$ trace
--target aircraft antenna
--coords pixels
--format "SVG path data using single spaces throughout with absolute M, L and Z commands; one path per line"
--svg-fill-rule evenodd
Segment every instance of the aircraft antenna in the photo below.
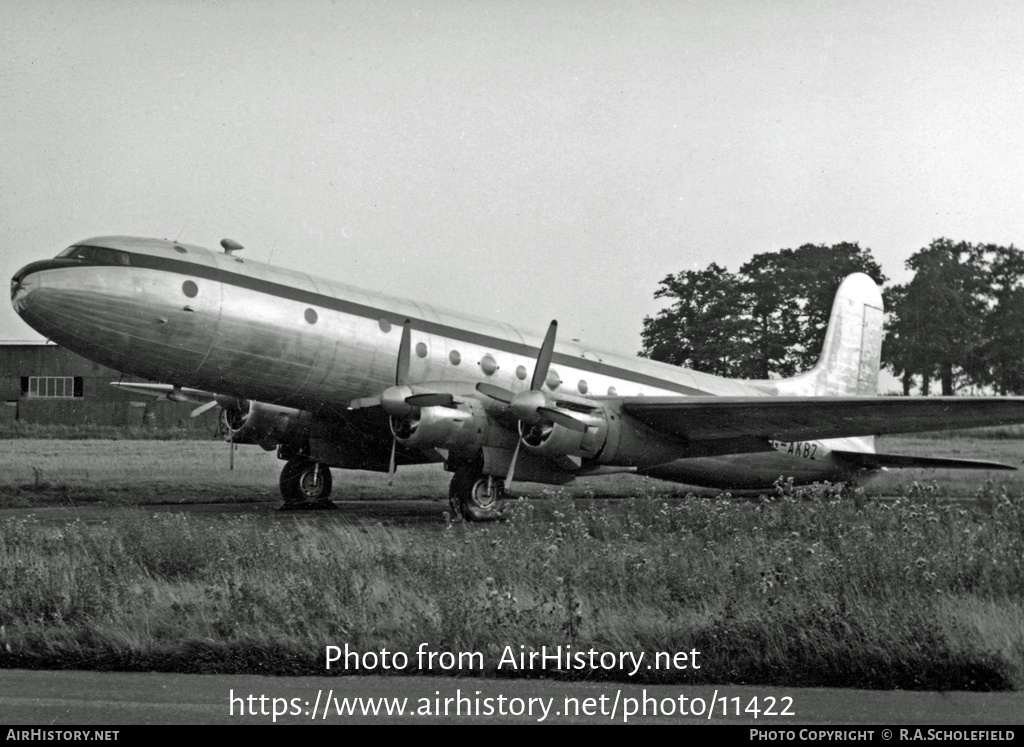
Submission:
M 225 238 L 220 241 L 220 243 L 226 254 L 231 255 L 236 252 L 245 248 L 240 243 L 229 238 Z

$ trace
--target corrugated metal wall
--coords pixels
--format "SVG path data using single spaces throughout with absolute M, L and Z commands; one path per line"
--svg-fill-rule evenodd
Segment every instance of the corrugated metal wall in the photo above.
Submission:
M 154 399 L 122 391 L 110 386 L 110 382 L 122 379 L 121 373 L 92 362 L 56 345 L 0 343 L 0 422 L 18 421 L 28 423 L 74 425 L 149 425 L 160 427 L 183 425 L 209 430 L 211 437 L 215 429 L 218 409 L 214 408 L 193 420 L 188 416 L 195 405 Z M 39 376 L 82 377 L 82 397 L 52 398 L 30 397 L 23 390 L 23 379 Z M 124 381 L 141 381 L 136 378 L 124 377 Z

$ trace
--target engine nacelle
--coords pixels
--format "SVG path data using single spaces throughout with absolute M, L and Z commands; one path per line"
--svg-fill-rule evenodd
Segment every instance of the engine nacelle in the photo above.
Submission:
M 608 433 L 606 421 L 602 414 L 593 413 L 588 415 L 575 414 L 573 418 L 587 426 L 586 432 L 582 433 L 546 419 L 532 425 L 523 425 L 521 438 L 523 446 L 530 452 L 552 458 L 557 458 L 565 455 L 586 458 L 596 458 L 604 447 Z
M 408 417 L 392 418 L 392 429 L 397 439 L 403 444 L 434 448 L 451 449 L 469 445 L 513 448 L 516 440 L 512 432 L 491 419 L 488 415 L 484 404 L 477 400 L 467 398 L 456 407 L 437 406 L 417 408 Z
M 239 404 L 226 407 L 222 410 L 221 421 L 226 430 L 225 440 L 243 444 L 259 444 L 265 448 L 272 448 L 279 443 L 286 442 L 305 429 L 311 417 L 310 413 L 302 410 L 247 400 L 243 400 Z
M 686 444 L 649 428 L 634 418 L 607 404 L 601 404 L 599 408 L 592 407 L 588 413 L 572 412 L 573 418 L 588 426 L 584 434 L 544 417 L 536 424 L 522 427 L 522 444 L 528 451 L 555 460 L 566 456 L 588 460 L 591 466 L 602 465 L 622 467 L 637 467 L 664 463 L 685 456 Z M 564 402 L 557 402 L 563 412 L 569 409 Z
M 444 407 L 419 408 L 406 418 L 392 418 L 392 428 L 395 436 L 402 444 L 435 447 L 466 443 L 466 438 L 462 431 L 468 422 L 471 430 L 472 413 L 464 410 Z
M 678 440 L 649 428 L 638 420 L 611 407 L 606 407 L 607 425 L 606 437 L 601 451 L 597 456 L 595 464 L 601 465 L 639 467 L 661 464 L 686 456 L 688 446 Z

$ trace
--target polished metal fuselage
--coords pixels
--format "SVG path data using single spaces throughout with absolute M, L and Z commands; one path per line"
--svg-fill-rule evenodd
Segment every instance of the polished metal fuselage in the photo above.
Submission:
M 195 246 L 168 241 L 125 237 L 99 237 L 79 243 L 113 248 L 131 254 L 131 264 L 115 266 L 51 262 L 33 263 L 16 275 L 11 300 L 22 318 L 40 333 L 84 357 L 143 378 L 307 410 L 322 415 L 342 414 L 354 400 L 377 395 L 393 384 L 403 323 L 411 321 L 410 382 L 488 382 L 515 392 L 528 389 L 541 339 L 510 325 L 360 289 L 345 284 Z M 733 381 L 632 356 L 598 350 L 559 340 L 549 375 L 553 393 L 595 397 L 606 395 L 771 395 L 767 383 Z M 822 459 L 795 458 L 784 450 L 738 456 L 682 460 L 662 467 L 660 477 L 699 484 L 748 482 L 762 485 L 783 474 L 805 481 L 846 474 L 828 458 L 825 442 L 819 442 Z

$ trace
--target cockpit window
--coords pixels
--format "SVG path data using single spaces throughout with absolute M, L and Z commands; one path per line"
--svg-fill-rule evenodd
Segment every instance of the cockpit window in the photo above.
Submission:
M 68 258 L 79 259 L 87 262 L 104 265 L 119 265 L 130 266 L 131 262 L 129 253 L 104 247 L 74 245 L 58 254 L 58 258 Z

